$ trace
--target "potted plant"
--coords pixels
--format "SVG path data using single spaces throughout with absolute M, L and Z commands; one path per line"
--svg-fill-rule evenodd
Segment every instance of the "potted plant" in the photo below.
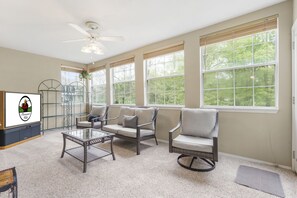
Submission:
M 91 79 L 91 75 L 92 74 L 88 73 L 88 71 L 84 68 L 80 74 L 79 77 L 81 80 L 86 79 L 86 80 L 90 80 Z

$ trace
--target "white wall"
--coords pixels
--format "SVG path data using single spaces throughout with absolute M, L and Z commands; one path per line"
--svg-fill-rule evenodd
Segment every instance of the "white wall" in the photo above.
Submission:
M 61 64 L 66 65 L 81 67 L 84 65 L 76 63 L 48 57 L 14 50 L 5 48 L 0 48 L 0 90 L 6 91 L 25 92 L 38 93 L 38 86 L 43 80 L 50 79 L 55 79 L 59 81 L 61 77 L 60 68 Z
M 219 137 L 219 151 L 274 163 L 282 165 L 291 166 L 291 103 L 291 59 L 290 38 L 292 22 L 292 1 L 286 1 L 286 2 L 273 6 L 233 19 L 183 35 L 159 42 L 116 56 L 95 63 L 95 67 L 106 64 L 108 69 L 110 62 L 116 61 L 131 56 L 135 56 L 136 76 L 136 105 L 144 105 L 143 70 L 143 53 L 167 46 L 181 41 L 185 42 L 184 48 L 185 56 L 185 106 L 198 108 L 200 105 L 200 73 L 199 40 L 200 36 L 261 18 L 277 14 L 279 14 L 279 111 L 276 113 L 261 113 L 231 112 L 221 111 L 219 115 L 220 130 Z M 179 109 L 175 108 L 161 108 L 157 122 L 157 136 L 161 139 L 168 140 L 168 131 L 177 124 L 179 117 Z M 111 109 L 116 114 L 118 106 Z

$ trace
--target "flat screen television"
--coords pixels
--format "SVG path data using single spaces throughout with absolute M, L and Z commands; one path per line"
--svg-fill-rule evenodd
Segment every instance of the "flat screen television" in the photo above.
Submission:
M 5 92 L 5 128 L 9 128 L 21 125 L 25 125 L 37 122 L 40 122 L 40 94 L 24 93 Z

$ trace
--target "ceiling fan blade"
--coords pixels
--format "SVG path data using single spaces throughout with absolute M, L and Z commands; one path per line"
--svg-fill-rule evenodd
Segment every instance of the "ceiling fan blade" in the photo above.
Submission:
M 71 23 L 67 24 L 81 33 L 89 37 L 91 36 L 88 32 L 79 26 L 75 24 Z
M 121 36 L 101 36 L 100 35 L 99 40 L 106 41 L 124 41 L 124 38 Z
M 63 41 L 63 43 L 69 43 L 76 42 L 87 41 L 90 39 L 85 38 L 81 39 L 67 40 Z

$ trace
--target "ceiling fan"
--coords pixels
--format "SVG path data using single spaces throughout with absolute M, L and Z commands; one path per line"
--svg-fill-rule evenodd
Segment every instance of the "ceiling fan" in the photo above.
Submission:
M 99 41 L 113 41 L 111 42 L 118 41 L 122 41 L 125 39 L 121 36 L 101 36 L 100 31 L 101 27 L 95 22 L 91 21 L 84 22 L 88 30 L 83 29 L 83 28 L 76 24 L 70 23 L 68 25 L 81 33 L 87 37 L 85 38 L 70 40 L 62 41 L 65 43 L 79 42 L 86 41 L 90 41 L 87 45 L 82 47 L 81 51 L 85 53 L 92 53 L 102 55 L 100 54 L 103 54 L 104 45 Z

